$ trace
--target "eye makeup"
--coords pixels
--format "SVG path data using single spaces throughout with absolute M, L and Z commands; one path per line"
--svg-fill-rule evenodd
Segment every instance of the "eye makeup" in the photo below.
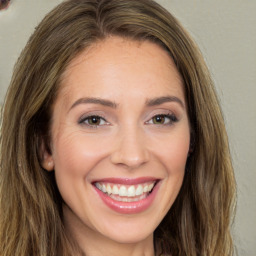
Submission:
M 178 122 L 178 121 L 177 117 L 173 114 L 156 114 L 158 115 L 154 115 L 150 120 L 146 122 L 147 124 L 162 125 L 171 125 L 176 122 Z

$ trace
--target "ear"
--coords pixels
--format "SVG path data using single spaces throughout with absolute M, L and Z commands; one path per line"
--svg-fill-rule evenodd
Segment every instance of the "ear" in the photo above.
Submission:
M 54 162 L 52 154 L 50 150 L 46 145 L 44 141 L 42 140 L 40 148 L 41 164 L 41 165 L 45 170 L 49 171 L 49 172 L 54 170 Z

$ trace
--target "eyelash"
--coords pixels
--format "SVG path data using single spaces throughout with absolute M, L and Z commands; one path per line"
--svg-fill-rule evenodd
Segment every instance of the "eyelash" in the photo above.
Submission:
M 177 122 L 179 122 L 178 121 L 177 117 L 173 114 L 156 114 L 158 115 L 154 115 L 150 120 L 145 123 L 148 124 L 149 124 L 161 126 L 161 125 L 166 126 L 170 126 Z M 92 128 L 94 129 L 107 124 L 107 125 L 109 124 L 104 117 L 97 115 L 92 115 L 84 117 L 79 120 L 79 124 L 89 126 L 87 127 Z M 165 119 L 164 123 L 156 124 L 153 123 L 153 119 L 158 117 L 168 119 L 169 119 L 168 123 L 165 123 L 166 120 Z M 91 121 L 93 117 L 94 118 L 95 118 L 101 122 L 103 121 L 107 123 L 105 124 L 92 124 L 88 123 L 90 119 Z
M 151 123 L 151 119 L 152 121 L 153 119 L 158 117 L 162 118 L 169 119 L 168 123 L 163 122 L 165 123 L 156 124 L 154 125 L 161 125 L 168 126 L 172 125 L 179 120 L 177 118 L 174 114 L 156 114 L 158 115 L 154 115 L 149 121 L 145 122 L 149 124 L 153 124 L 155 123 Z
M 97 115 L 88 115 L 90 116 L 83 117 L 79 120 L 79 124 L 88 126 L 90 128 L 99 128 L 97 127 L 102 126 L 102 124 L 96 125 L 90 124 L 88 123 L 91 118 L 91 121 L 93 117 L 94 118 L 100 119 L 100 123 L 102 120 L 108 124 L 109 124 L 104 117 Z

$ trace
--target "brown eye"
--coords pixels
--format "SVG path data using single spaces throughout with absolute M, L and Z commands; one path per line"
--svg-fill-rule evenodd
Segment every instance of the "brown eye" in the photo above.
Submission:
M 88 124 L 91 125 L 100 125 L 101 121 L 101 117 L 97 116 L 90 116 L 92 117 L 88 117 L 87 120 Z
M 164 124 L 166 120 L 166 117 L 161 115 L 160 115 L 153 117 L 153 123 L 156 124 Z
M 103 117 L 95 115 L 91 115 L 93 116 L 88 116 L 80 119 L 79 124 L 88 126 L 89 127 L 97 128 L 98 126 L 102 126 L 108 124 L 109 124 Z
M 152 119 L 147 122 L 148 124 L 163 125 L 171 125 L 176 122 L 178 121 L 178 120 L 175 115 L 171 114 L 172 115 L 168 114 L 167 115 L 165 114 L 161 114 L 159 115 L 155 115 Z

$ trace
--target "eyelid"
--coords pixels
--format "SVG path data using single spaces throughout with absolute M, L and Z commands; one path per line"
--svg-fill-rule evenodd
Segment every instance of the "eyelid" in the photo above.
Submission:
M 110 125 L 108 124 L 110 124 L 103 115 L 96 114 L 90 113 L 91 114 L 83 115 L 83 116 L 79 118 L 78 123 L 82 125 L 88 126 L 90 128 L 96 128 L 100 126 Z M 92 117 L 96 117 L 101 119 L 105 122 L 107 123 L 105 124 L 97 125 L 93 125 L 85 123 L 86 120 Z
M 99 110 L 95 110 L 89 109 L 88 110 L 80 112 L 79 114 L 78 112 L 79 117 L 78 118 L 78 122 L 89 117 L 96 116 L 106 120 L 108 119 L 104 111 Z
M 146 124 L 164 126 L 172 125 L 177 122 L 179 121 L 179 120 L 176 115 L 172 112 L 169 111 L 165 113 L 161 112 L 157 114 L 152 115 L 150 119 L 147 119 L 149 120 L 145 122 Z M 154 120 L 152 119 L 158 116 L 161 116 L 167 118 L 171 119 L 169 120 L 171 121 L 165 124 L 154 124 L 152 120 Z
M 153 111 L 147 119 L 144 124 L 164 126 L 173 125 L 174 123 L 179 121 L 179 119 L 176 114 L 172 111 L 165 109 L 160 109 L 157 111 Z M 77 120 L 78 124 L 86 126 L 89 128 L 96 128 L 104 126 L 111 125 L 111 123 L 109 122 L 107 117 L 100 111 L 93 111 L 91 112 L 85 113 Z M 168 123 L 158 124 L 152 122 L 152 119 L 157 116 L 162 116 L 170 119 L 170 121 Z M 100 125 L 94 124 L 94 125 L 84 122 L 88 119 L 92 117 L 97 117 L 101 119 L 106 123 L 102 124 L 98 124 Z

